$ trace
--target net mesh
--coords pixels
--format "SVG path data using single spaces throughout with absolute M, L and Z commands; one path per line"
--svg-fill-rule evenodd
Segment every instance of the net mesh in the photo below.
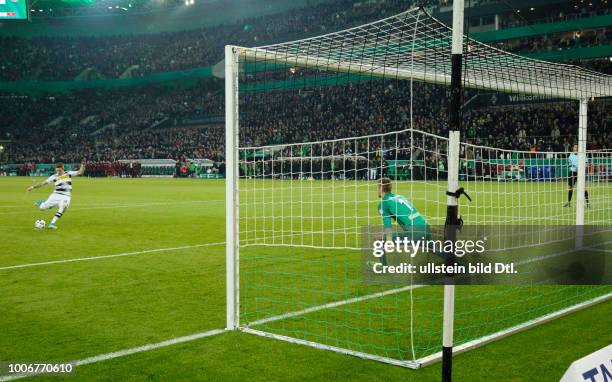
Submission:
M 240 48 L 238 181 L 239 281 L 239 319 L 242 330 L 414 368 L 438 357 L 441 349 L 443 290 L 440 286 L 401 285 L 370 285 L 362 281 L 361 265 L 362 227 L 381 225 L 376 179 L 391 177 L 395 194 L 405 195 L 433 227 L 443 225 L 446 217 L 448 102 L 450 75 L 450 30 L 419 8 L 377 22 L 316 38 L 257 48 Z M 578 102 L 570 99 L 610 95 L 610 77 L 573 67 L 530 60 L 506 53 L 465 38 L 460 180 L 474 201 L 460 206 L 460 212 L 467 225 L 573 225 L 576 221 L 576 199 L 565 208 L 571 176 L 568 164 L 578 125 Z M 458 286 L 456 291 L 455 344 L 466 346 L 504 333 L 578 305 L 609 297 L 612 291 L 608 286 L 563 286 L 523 285 L 519 286 Z M 612 152 L 599 148 L 588 152 L 586 185 L 591 206 L 585 213 L 585 224 L 609 225 L 612 220 Z M 590 121 L 604 127 L 609 103 L 592 101 Z M 543 233 L 533 232 L 535 242 Z
M 263 60 L 281 60 L 303 66 L 335 69 L 339 71 L 362 72 L 437 83 L 449 84 L 451 73 L 451 52 L 452 30 L 419 7 L 391 17 L 358 27 L 318 37 L 244 50 L 245 55 Z M 464 37 L 464 65 L 463 82 L 465 87 L 491 89 L 505 92 L 577 99 L 612 96 L 612 76 L 607 76 L 575 66 L 547 62 L 530 59 L 509 53 L 469 38 Z
M 240 217 L 240 267 L 241 281 L 240 319 L 243 326 L 266 332 L 400 361 L 407 366 L 417 366 L 420 360 L 441 351 L 443 287 L 411 285 L 397 288 L 363 284 L 360 258 L 362 227 L 380 224 L 375 178 L 386 175 L 394 179 L 394 192 L 407 196 L 430 223 L 443 224 L 446 212 L 446 157 L 447 139 L 414 130 L 358 138 L 286 145 L 241 148 Z M 464 158 L 470 157 L 470 151 L 485 150 L 490 154 L 462 160 L 460 179 L 475 201 L 461 209 L 466 224 L 496 225 L 501 224 L 528 225 L 574 224 L 576 210 L 564 206 L 568 180 L 567 153 L 521 153 L 464 144 Z M 468 343 L 609 293 L 611 289 L 605 286 L 457 286 L 455 339 L 457 344 Z M 611 218 L 610 199 L 612 184 L 605 171 L 612 165 L 610 153 L 590 153 L 600 169 L 589 186 L 594 213 L 587 213 L 587 221 L 596 224 L 609 224 Z M 531 233 L 535 243 L 552 238 L 540 231 Z M 526 241 L 510 240 L 512 246 L 523 247 Z M 386 158 L 380 156 L 380 146 L 387 148 Z M 257 159 L 262 151 L 269 153 Z

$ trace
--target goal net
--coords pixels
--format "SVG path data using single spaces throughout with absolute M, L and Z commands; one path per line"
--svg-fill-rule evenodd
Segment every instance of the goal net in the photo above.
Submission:
M 407 281 L 401 285 L 368 283 L 364 280 L 363 239 L 365 231 L 382 225 L 377 180 L 390 177 L 394 193 L 405 196 L 432 227 L 433 235 L 439 235 L 446 218 L 446 195 L 449 164 L 448 100 L 451 30 L 418 8 L 373 23 L 319 37 L 257 48 L 226 47 L 226 123 L 228 270 L 228 328 L 416 369 L 439 359 L 442 346 L 443 287 Z M 586 130 L 579 142 L 580 119 L 589 112 L 594 125 L 602 124 L 610 101 L 585 99 L 610 96 L 611 77 L 573 67 L 525 59 L 465 38 L 461 143 L 458 179 L 473 200 L 460 204 L 460 213 L 466 225 L 541 227 L 530 231 L 530 244 L 555 240 L 553 226 L 583 224 L 607 227 L 612 220 L 612 153 L 599 146 L 586 151 Z M 533 283 L 521 285 L 458 285 L 455 298 L 455 343 L 459 352 L 612 297 L 612 288 L 604 285 L 555 285 Z M 583 176 L 578 185 L 568 162 L 574 143 L 580 143 L 579 158 L 585 162 L 575 172 Z M 553 138 L 550 143 L 522 132 L 529 127 Z M 508 248 L 525 246 L 526 242 L 507 238 Z M 571 130 L 571 138 L 555 133 L 559 127 Z M 572 202 L 568 203 L 568 184 L 574 187 Z

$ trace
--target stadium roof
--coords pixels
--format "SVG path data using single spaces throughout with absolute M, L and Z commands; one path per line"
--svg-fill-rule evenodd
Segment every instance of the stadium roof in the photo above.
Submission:
M 354 73 L 368 73 L 381 76 L 446 84 L 450 84 L 451 72 L 451 43 L 452 29 L 442 23 L 421 8 L 415 8 L 399 14 L 367 24 L 349 29 L 316 37 L 278 44 L 242 49 L 241 55 L 249 59 Z M 599 73 L 575 66 L 531 59 L 503 51 L 465 36 L 464 43 L 463 83 L 465 87 L 569 99 L 583 99 L 612 96 L 612 76 Z

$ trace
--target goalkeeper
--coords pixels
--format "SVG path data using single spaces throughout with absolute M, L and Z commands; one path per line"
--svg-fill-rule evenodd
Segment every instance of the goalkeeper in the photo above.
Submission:
M 377 190 L 378 196 L 381 200 L 378 206 L 378 211 L 382 218 L 384 229 L 384 239 L 388 241 L 393 240 L 397 237 L 405 238 L 406 236 L 410 241 L 425 240 L 431 240 L 432 236 L 430 227 L 426 220 L 417 210 L 414 205 L 403 196 L 392 193 L 392 185 L 389 178 L 383 178 L 379 180 Z M 393 232 L 392 220 L 395 220 L 401 229 L 397 232 Z M 383 255 L 381 262 L 386 265 L 386 260 Z

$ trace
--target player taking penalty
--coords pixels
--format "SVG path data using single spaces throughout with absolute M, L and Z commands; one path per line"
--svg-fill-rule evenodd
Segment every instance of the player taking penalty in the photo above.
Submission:
M 425 218 L 419 213 L 414 205 L 408 200 L 404 196 L 392 193 L 392 184 L 389 178 L 383 178 L 378 181 L 377 189 L 378 195 L 381 201 L 378 206 L 378 211 L 382 218 L 384 229 L 384 240 L 391 241 L 400 238 L 406 238 L 411 241 L 423 240 L 430 240 L 432 237 L 430 227 Z M 401 229 L 395 233 L 393 229 L 393 222 L 394 220 Z M 381 256 L 381 263 L 386 266 L 386 261 L 385 256 Z
M 38 201 L 34 203 L 40 208 L 41 211 L 53 208 L 58 208 L 49 226 L 49 229 L 57 229 L 57 220 L 62 217 L 67 208 L 69 207 L 71 199 L 72 183 L 72 177 L 77 176 L 82 176 L 85 171 L 85 161 L 83 160 L 78 171 L 66 171 L 63 163 L 57 163 L 55 167 L 55 174 L 43 181 L 29 187 L 28 186 L 27 192 L 44 186 L 53 182 L 55 188 L 53 193 L 48 198 L 46 201 Z

